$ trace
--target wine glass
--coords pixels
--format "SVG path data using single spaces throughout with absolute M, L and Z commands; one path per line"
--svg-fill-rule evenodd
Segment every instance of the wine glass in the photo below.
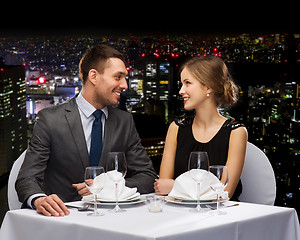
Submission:
M 200 203 L 200 185 L 203 181 L 207 175 L 209 170 L 209 160 L 207 152 L 191 152 L 190 154 L 188 168 L 190 174 L 194 180 L 197 184 L 197 206 L 196 208 L 191 210 L 193 212 L 204 212 L 203 208 L 201 208 Z
M 118 192 L 118 183 L 122 181 L 124 178 L 127 172 L 127 164 L 126 160 L 125 153 L 121 152 L 110 152 L 109 151 L 108 156 L 106 163 L 106 170 L 107 174 L 111 180 L 115 183 L 116 205 L 114 209 L 111 210 L 114 212 L 125 212 L 126 210 L 120 208 L 118 203 L 119 199 Z
M 222 215 L 226 214 L 226 212 L 220 211 L 219 204 L 220 206 L 220 193 L 224 190 L 228 183 L 229 178 L 228 177 L 228 169 L 226 166 L 218 165 L 212 165 L 214 166 L 210 166 L 210 172 L 216 176 L 220 182 L 216 184 L 211 185 L 211 189 L 217 193 L 217 210 L 216 214 L 218 215 Z
M 96 166 L 92 166 L 90 167 L 86 167 L 85 171 L 85 175 L 84 178 L 85 184 L 89 191 L 93 194 L 94 200 L 94 211 L 93 213 L 89 213 L 88 215 L 93 216 L 101 216 L 105 214 L 103 213 L 99 213 L 97 210 L 97 194 L 99 194 L 103 188 L 105 183 L 105 172 L 103 167 Z

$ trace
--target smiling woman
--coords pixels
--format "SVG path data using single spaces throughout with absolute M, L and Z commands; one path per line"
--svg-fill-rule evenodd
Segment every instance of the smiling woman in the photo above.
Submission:
M 182 74 L 185 68 L 195 80 L 199 82 L 204 86 L 212 90 L 206 94 L 213 94 L 214 99 L 218 107 L 220 104 L 227 105 L 232 105 L 237 101 L 238 97 L 239 89 L 237 85 L 233 81 L 226 65 L 221 58 L 213 56 L 207 56 L 205 57 L 196 57 L 191 59 L 184 64 L 182 68 Z
M 238 88 L 233 82 L 226 66 L 222 59 L 214 56 L 209 56 L 205 57 L 195 57 L 190 59 L 182 66 L 181 77 L 182 86 L 179 93 L 183 98 L 185 110 L 196 110 L 196 115 L 188 121 L 175 121 L 170 126 L 166 138 L 164 151 L 159 174 L 160 178 L 156 180 L 154 187 L 157 194 L 169 194 L 174 184 L 174 179 L 187 171 L 188 161 L 190 153 L 194 151 L 202 151 L 207 152 L 209 159 L 210 165 L 223 165 L 227 166 L 229 174 L 229 181 L 226 189 L 233 200 L 237 200 L 241 192 L 241 185 L 240 178 L 244 163 L 247 138 L 247 131 L 242 124 L 237 123 L 231 119 L 227 119 L 218 112 L 218 108 L 221 104 L 230 105 L 236 102 L 237 98 Z

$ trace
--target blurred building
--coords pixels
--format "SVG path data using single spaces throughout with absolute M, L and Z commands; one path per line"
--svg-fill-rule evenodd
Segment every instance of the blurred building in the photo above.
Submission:
M 0 65 L 0 176 L 9 171 L 13 163 L 27 147 L 27 125 L 26 116 L 25 73 L 24 66 L 20 65 Z
M 182 60 L 180 57 L 178 60 L 178 55 L 173 54 L 161 56 L 159 52 L 155 52 L 153 56 L 145 57 L 144 66 L 143 91 L 144 98 L 148 103 L 152 103 L 152 108 L 147 107 L 147 103 L 145 106 L 146 110 L 148 110 L 149 114 L 155 114 L 159 115 L 164 118 L 168 122 L 174 120 L 174 116 L 178 115 L 180 111 L 180 97 L 178 93 L 180 84 L 179 69 Z M 161 104 L 155 104 L 155 102 L 160 102 Z M 164 107 L 160 106 L 162 104 Z

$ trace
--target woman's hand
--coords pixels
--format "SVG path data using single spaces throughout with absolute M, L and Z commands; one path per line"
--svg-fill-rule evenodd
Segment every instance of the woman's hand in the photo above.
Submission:
M 173 187 L 174 183 L 174 179 L 156 179 L 154 183 L 154 187 L 156 194 L 161 195 L 166 195 L 170 193 Z

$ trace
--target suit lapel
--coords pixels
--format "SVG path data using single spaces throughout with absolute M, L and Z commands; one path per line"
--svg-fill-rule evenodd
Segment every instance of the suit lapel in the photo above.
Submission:
M 65 116 L 69 126 L 69 128 L 71 132 L 80 157 L 83 164 L 83 168 L 89 166 L 89 157 L 88 153 L 82 125 L 80 118 L 80 116 L 76 102 L 76 97 L 74 97 L 74 98 L 70 100 L 68 104 L 66 104 L 65 112 Z

